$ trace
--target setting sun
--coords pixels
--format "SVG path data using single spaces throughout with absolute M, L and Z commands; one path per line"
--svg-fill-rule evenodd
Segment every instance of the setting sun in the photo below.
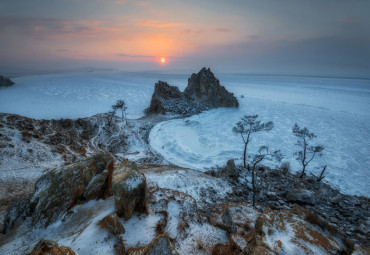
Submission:
M 166 60 L 163 56 L 160 60 L 160 61 L 163 65 L 166 61 Z

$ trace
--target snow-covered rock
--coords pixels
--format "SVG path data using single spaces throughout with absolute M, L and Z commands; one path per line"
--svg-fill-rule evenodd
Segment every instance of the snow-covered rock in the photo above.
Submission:
M 63 167 L 57 168 L 43 175 L 36 183 L 34 193 L 21 198 L 13 205 L 6 219 L 3 233 L 7 232 L 22 215 L 25 211 L 27 216 L 31 216 L 33 225 L 42 226 L 46 226 L 60 218 L 66 212 L 70 209 L 81 199 L 83 199 L 83 195 L 89 183 L 95 175 L 102 173 L 112 161 L 112 156 L 105 154 L 98 154 L 86 160 Z M 105 190 L 101 193 L 105 194 Z
M 306 210 L 298 206 L 296 206 L 289 210 L 267 210 L 261 213 L 257 218 L 254 237 L 246 251 L 253 252 L 259 249 L 264 249 L 269 254 L 336 254 L 347 251 L 347 247 L 343 244 L 341 238 L 334 229 L 319 220 L 314 220 L 316 217 Z
M 173 255 L 177 254 L 173 248 L 168 235 L 167 233 L 164 233 L 156 237 L 147 245 L 143 247 L 136 248 L 132 248 L 128 250 L 128 254 L 131 255 Z
M 114 170 L 112 180 L 112 190 L 116 205 L 118 215 L 123 216 L 126 221 L 130 218 L 134 211 L 142 213 L 146 212 L 146 199 L 145 195 L 146 191 L 146 181 L 144 175 L 138 172 L 137 165 L 134 163 L 128 161 L 124 161 L 123 163 Z

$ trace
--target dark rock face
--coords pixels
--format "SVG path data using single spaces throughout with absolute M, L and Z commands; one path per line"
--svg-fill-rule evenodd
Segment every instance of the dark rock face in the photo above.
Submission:
M 169 85 L 165 82 L 160 81 L 155 84 L 155 88 L 150 105 L 145 111 L 147 114 L 158 113 L 164 114 L 167 113 L 183 114 L 188 115 L 196 114 L 209 109 L 221 107 L 238 107 L 239 104 L 236 98 L 222 86 L 220 85 L 219 81 L 209 69 L 204 68 L 197 74 L 193 74 L 188 80 L 188 84 L 184 92 L 180 92 L 177 87 Z
M 186 98 L 191 99 L 198 99 L 206 103 L 210 108 L 225 107 L 238 107 L 239 103 L 232 93 L 228 92 L 225 87 L 220 85 L 219 81 L 214 75 L 209 68 L 203 68 L 196 75 L 194 72 L 188 80 L 188 84 L 184 92 Z
M 13 83 L 15 82 L 13 82 L 9 79 L 5 77 L 0 75 L 0 87 L 9 87 L 15 84 Z
M 186 103 L 185 97 L 184 96 L 177 87 L 168 85 L 167 83 L 162 81 L 158 81 L 155 85 L 154 93 L 153 93 L 151 101 L 149 108 L 146 109 L 146 113 L 150 114 L 153 113 L 159 113 L 164 114 L 167 112 L 181 113 L 181 109 L 176 107 Z

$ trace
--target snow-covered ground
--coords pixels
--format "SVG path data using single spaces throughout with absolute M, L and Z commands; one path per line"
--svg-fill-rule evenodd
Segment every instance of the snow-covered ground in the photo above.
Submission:
M 325 146 L 324 156 L 313 161 L 308 167 L 308 171 L 319 173 L 323 166 L 327 164 L 326 180 L 350 194 L 369 195 L 370 173 L 368 169 L 370 162 L 370 92 L 370 80 L 366 79 L 275 76 L 223 75 L 216 74 L 222 84 L 236 95 L 240 103 L 239 109 L 217 109 L 185 119 L 179 119 L 163 122 L 154 127 L 150 135 L 151 146 L 171 163 L 181 166 L 202 170 L 217 165 L 222 165 L 230 158 L 240 159 L 242 152 L 242 144 L 240 136 L 233 134 L 231 130 L 234 124 L 245 114 L 259 114 L 263 121 L 273 120 L 276 126 L 270 133 L 255 135 L 248 151 L 254 153 L 260 145 L 265 144 L 274 149 L 280 149 L 285 155 L 285 161 L 290 161 L 294 171 L 299 170 L 299 165 L 292 154 L 296 150 L 295 139 L 291 132 L 291 128 L 295 122 L 308 128 L 317 135 L 316 142 Z M 0 88 L 0 112 L 14 113 L 34 118 L 68 118 L 85 117 L 108 111 L 116 99 L 124 99 L 128 106 L 128 118 L 137 118 L 143 116 L 143 111 L 149 104 L 155 82 L 163 80 L 184 90 L 189 75 L 178 75 L 142 73 L 107 72 L 91 72 L 87 73 L 53 74 L 13 78 L 16 84 L 11 88 Z

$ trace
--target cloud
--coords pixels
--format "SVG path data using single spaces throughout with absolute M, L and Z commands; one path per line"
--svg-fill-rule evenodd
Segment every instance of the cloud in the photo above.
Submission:
M 160 23 L 156 20 L 145 19 L 141 19 L 140 21 L 139 19 L 139 25 L 142 26 L 158 28 L 164 28 L 179 27 L 184 25 L 180 23 Z
M 343 18 L 336 20 L 341 23 L 359 23 L 363 20 L 356 18 Z
M 137 58 L 153 58 L 156 56 L 144 55 L 135 55 L 120 53 L 122 54 L 117 54 L 117 55 L 122 57 Z
M 217 32 L 223 32 L 221 33 L 227 32 L 231 32 L 231 30 L 230 29 L 220 28 L 215 28 L 214 31 Z
M 130 2 L 130 0 L 115 0 L 114 3 L 118 5 L 126 4 Z

